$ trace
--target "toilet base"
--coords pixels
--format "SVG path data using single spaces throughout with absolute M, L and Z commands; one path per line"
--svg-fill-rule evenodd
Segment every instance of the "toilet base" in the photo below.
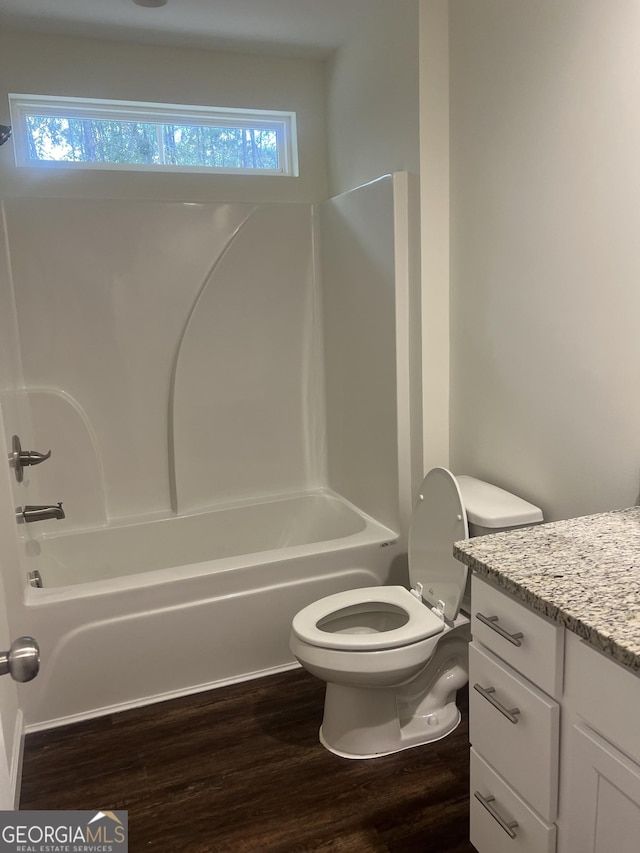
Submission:
M 380 757 L 436 741 L 449 735 L 460 724 L 461 716 L 455 702 L 455 692 L 449 701 L 441 707 L 433 708 L 427 713 L 403 718 L 399 713 L 398 695 L 395 689 L 372 689 L 350 687 L 329 683 L 327 687 L 324 717 L 319 733 L 320 742 L 329 751 L 341 757 L 351 759 L 367 759 Z

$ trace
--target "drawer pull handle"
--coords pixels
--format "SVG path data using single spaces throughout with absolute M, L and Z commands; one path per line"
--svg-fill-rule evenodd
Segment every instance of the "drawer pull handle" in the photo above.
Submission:
M 497 624 L 499 616 L 495 616 L 487 617 L 479 612 L 475 614 L 477 619 L 497 633 L 502 637 L 515 646 L 519 647 L 522 645 L 520 641 L 524 636 L 522 632 L 518 632 L 513 634 L 508 633 L 506 630 Z
M 484 797 L 479 791 L 475 791 L 474 796 L 496 821 L 504 831 L 508 834 L 511 839 L 515 839 L 518 835 L 513 830 L 518 827 L 517 821 L 512 821 L 508 822 L 500 815 L 492 804 L 496 798 L 492 796 Z
M 508 709 L 497 700 L 493 695 L 496 692 L 494 687 L 483 688 L 478 683 L 474 684 L 474 689 L 490 703 L 513 724 L 517 724 L 518 720 L 517 715 L 521 713 L 519 708 Z

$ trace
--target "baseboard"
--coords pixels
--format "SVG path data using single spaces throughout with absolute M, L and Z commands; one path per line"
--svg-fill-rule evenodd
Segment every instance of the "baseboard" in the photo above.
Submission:
M 88 711 L 68 716 L 26 725 L 24 729 L 27 734 L 48 730 L 78 723 L 108 715 L 134 709 L 215 689 L 261 678 L 299 668 L 300 664 L 296 661 L 285 664 L 249 673 L 170 692 L 163 693 Z

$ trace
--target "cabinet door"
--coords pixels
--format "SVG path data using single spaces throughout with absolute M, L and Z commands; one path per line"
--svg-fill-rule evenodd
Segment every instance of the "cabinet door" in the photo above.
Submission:
M 571 842 L 568 849 L 588 853 L 636 853 L 640 850 L 640 766 L 631 761 L 595 733 L 579 724 L 572 728 L 571 759 L 568 816 Z

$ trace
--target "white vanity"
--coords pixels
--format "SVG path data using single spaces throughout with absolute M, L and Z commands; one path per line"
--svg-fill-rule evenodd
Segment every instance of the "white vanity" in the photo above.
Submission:
M 471 842 L 480 853 L 523 851 L 533 853 L 640 853 L 640 506 L 629 509 L 456 543 L 455 555 L 472 569 L 472 642 L 470 650 Z

